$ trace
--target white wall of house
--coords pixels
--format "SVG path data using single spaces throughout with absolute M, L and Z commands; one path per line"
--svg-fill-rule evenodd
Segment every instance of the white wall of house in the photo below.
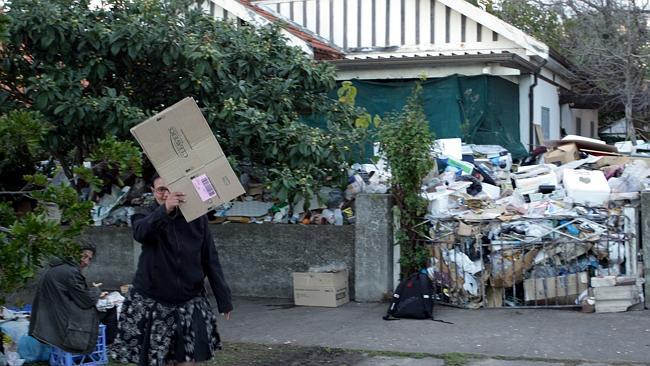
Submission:
M 568 105 L 562 105 L 562 126 L 565 130 L 567 134 L 578 135 L 587 137 L 598 138 L 598 111 L 593 109 L 576 109 L 572 108 Z
M 560 138 L 560 113 L 559 94 L 556 86 L 542 79 L 538 79 L 538 84 L 534 91 L 534 99 L 535 103 L 534 112 L 534 122 L 541 125 L 545 140 L 554 140 Z
M 525 147 L 530 148 L 529 130 L 529 101 L 528 97 L 529 89 L 532 84 L 534 80 L 532 75 L 525 75 L 520 78 L 519 87 L 519 102 L 520 134 L 520 140 Z
M 399 79 L 418 79 L 425 75 L 428 78 L 441 78 L 456 74 L 468 76 L 472 76 L 488 74 L 502 77 L 510 81 L 517 83 L 517 79 L 520 74 L 519 70 L 499 66 L 495 66 L 480 64 L 474 65 L 463 65 L 449 66 L 427 67 L 406 67 L 385 69 L 379 68 L 364 70 L 338 71 L 336 76 L 337 80 L 349 80 L 353 79 L 368 80 Z
M 559 103 L 559 97 L 556 85 L 539 78 L 537 84 L 533 90 L 534 96 L 533 119 L 533 123 L 540 126 L 544 135 L 544 140 L 552 140 L 560 138 L 561 109 Z M 530 87 L 534 81 L 534 75 L 527 75 L 520 78 L 519 89 L 520 119 L 520 138 L 522 143 L 529 148 L 530 144 L 530 129 L 529 120 L 530 116 L 529 103 L 529 97 Z M 537 142 L 535 137 L 532 139 Z M 535 129 L 532 134 L 535 135 Z

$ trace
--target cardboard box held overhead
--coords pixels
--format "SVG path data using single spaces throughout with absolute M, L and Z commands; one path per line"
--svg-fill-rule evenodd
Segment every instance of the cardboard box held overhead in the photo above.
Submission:
M 185 201 L 180 208 L 186 220 L 190 222 L 222 204 L 234 199 L 245 192 L 220 146 L 193 98 L 186 98 L 132 128 L 131 132 L 137 140 L 160 176 L 164 179 L 171 192 L 182 192 L 186 194 Z

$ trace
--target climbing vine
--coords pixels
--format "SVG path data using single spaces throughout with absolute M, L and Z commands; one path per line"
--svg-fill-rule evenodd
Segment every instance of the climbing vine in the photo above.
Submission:
M 422 217 L 426 210 L 426 201 L 421 195 L 422 180 L 434 167 L 431 151 L 434 137 L 424 113 L 421 84 L 417 83 L 412 93 L 402 111 L 391 113 L 384 117 L 378 131 L 378 138 L 380 145 L 380 153 L 388 160 L 391 171 L 391 190 L 395 203 L 396 217 L 399 222 L 399 227 L 396 234 L 396 245 L 400 245 L 401 254 L 400 261 L 403 275 L 411 273 L 425 266 L 429 254 L 428 249 L 419 242 L 421 228 L 417 227 L 418 219 Z

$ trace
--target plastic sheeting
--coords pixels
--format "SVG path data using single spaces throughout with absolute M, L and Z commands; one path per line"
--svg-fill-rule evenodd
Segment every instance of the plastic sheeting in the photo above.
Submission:
M 431 79 L 422 82 L 424 110 L 431 129 L 437 138 L 461 137 L 464 143 L 501 145 L 510 151 L 513 157 L 520 158 L 528 153 L 520 141 L 519 124 L 519 91 L 517 85 L 501 78 L 487 75 L 473 76 L 453 75 L 445 78 Z M 364 81 L 354 80 L 353 84 L 357 89 L 356 104 L 367 109 L 370 114 L 382 116 L 389 112 L 402 110 L 415 85 L 415 81 Z M 365 154 L 371 153 L 372 149 L 367 147 Z

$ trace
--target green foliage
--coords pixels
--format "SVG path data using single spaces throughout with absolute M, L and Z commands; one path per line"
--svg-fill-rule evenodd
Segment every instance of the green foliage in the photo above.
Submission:
M 0 13 L 0 45 L 4 43 L 8 37 L 8 31 L 10 19 L 7 15 L 1 12 Z
M 318 63 L 306 57 L 300 49 L 288 46 L 277 27 L 256 28 L 249 26 L 217 21 L 187 8 L 188 1 L 165 2 L 106 0 L 106 8 L 90 9 L 87 2 L 71 2 L 67 0 L 13 0 L 7 14 L 12 19 L 9 42 L 0 51 L 3 65 L 0 76 L 7 87 L 0 91 L 0 113 L 19 108 L 37 110 L 55 127 L 45 144 L 70 178 L 74 175 L 71 167 L 80 165 L 103 137 L 114 136 L 119 140 L 131 139 L 128 129 L 146 117 L 188 96 L 196 99 L 226 153 L 240 161 L 238 165 L 270 183 L 288 168 L 292 173 L 291 193 L 285 187 L 274 192 L 279 198 L 317 190 L 324 182 L 345 182 L 344 168 L 350 158 L 350 147 L 363 137 L 362 128 L 355 128 L 355 121 L 362 113 L 348 101 L 355 97 L 346 90 L 343 102 L 329 99 L 326 94 L 335 87 L 335 68 L 325 63 Z M 325 116 L 327 123 L 324 129 L 310 129 L 301 122 L 302 117 Z M 305 175 L 309 177 L 304 185 L 300 180 Z
M 3 86 L 0 90 L 0 114 L 25 123 L 11 123 L 12 129 L 0 133 L 0 141 L 13 141 L 17 135 L 26 141 L 12 147 L 22 156 L 0 153 L 0 163 L 12 168 L 21 162 L 26 163 L 13 176 L 24 177 L 34 189 L 30 194 L 39 201 L 38 209 L 11 224 L 8 233 L 3 232 L 0 258 L 1 292 L 17 288 L 50 255 L 74 256 L 77 236 L 89 222 L 90 203 L 78 201 L 78 189 L 88 186 L 95 191 L 109 183 L 121 184 L 130 177 L 141 174 L 140 152 L 130 140 L 129 128 L 189 95 L 197 101 L 234 168 L 264 180 L 279 200 L 292 202 L 315 195 L 323 184 L 344 186 L 355 146 L 363 141 L 367 132 L 366 116 L 354 103 L 356 89 L 347 86 L 341 93 L 342 101 L 329 99 L 327 93 L 336 86 L 334 67 L 308 59 L 300 49 L 288 46 L 277 27 L 256 28 L 229 22 L 220 22 L 189 9 L 191 1 L 105 0 L 103 8 L 91 8 L 88 1 L 50 0 L 12 0 L 7 4 L 8 38 L 0 49 L 0 76 Z M 63 172 L 71 185 L 51 185 L 47 176 Z M 56 170 L 36 171 L 34 161 L 49 159 Z M 322 128 L 309 127 L 301 120 L 320 117 L 324 122 Z
M 53 255 L 77 262 L 79 253 L 78 237 L 90 222 L 90 212 L 93 206 L 92 201 L 80 201 L 76 187 L 69 182 L 55 184 L 44 174 L 38 173 L 31 175 L 25 175 L 24 179 L 32 189 L 29 193 L 38 203 L 38 208 L 17 220 L 10 206 L 0 202 L 0 226 L 7 227 L 9 231 L 0 233 L 0 303 L 2 294 L 7 294 L 23 286 L 26 281 L 35 275 L 42 263 Z M 121 142 L 111 138 L 100 141 L 95 152 L 91 153 L 95 164 L 93 168 L 75 167 L 73 169 L 80 179 L 89 184 L 93 189 L 98 190 L 102 183 L 95 173 L 102 169 L 112 169 L 118 176 L 125 173 L 138 174 L 141 170 L 139 151 L 131 142 Z M 60 175 L 62 168 L 52 171 L 54 176 Z
M 5 227 L 5 228 L 9 226 L 15 222 L 16 218 L 13 208 L 7 203 L 5 202 L 0 202 L 0 227 Z
M 445 366 L 463 366 L 468 365 L 472 357 L 471 355 L 459 353 L 446 353 L 442 355 L 442 357 L 445 362 Z
M 426 249 L 418 244 L 419 234 L 416 227 L 418 218 L 422 217 L 426 210 L 426 201 L 421 196 L 421 187 L 423 178 L 433 169 L 434 163 L 431 154 L 433 142 L 433 135 L 429 129 L 429 125 L 425 117 L 421 92 L 422 86 L 418 83 L 403 109 L 400 113 L 395 112 L 385 117 L 379 127 L 378 139 L 380 143 L 380 153 L 384 154 L 389 163 L 391 170 L 391 191 L 395 199 L 396 206 L 399 211 L 400 228 L 396 235 L 396 244 L 400 244 L 402 256 L 400 260 L 404 275 L 419 269 L 424 266 L 429 254 Z
M 560 49 L 564 36 L 563 27 L 560 16 L 553 8 L 544 8 L 525 0 L 504 0 L 500 2 L 498 9 L 495 9 L 495 15 L 537 39 L 556 49 Z
M 51 128 L 51 126 L 42 120 L 41 116 L 38 112 L 22 111 L 13 111 L 0 117 L 0 172 L 4 178 L 0 181 L 0 189 L 17 190 L 22 186 L 21 176 L 25 174 L 32 174 L 35 170 L 35 163 L 40 160 L 46 159 L 47 156 L 44 151 L 42 143 L 43 139 Z
M 39 201 L 37 209 L 9 225 L 9 232 L 0 232 L 0 302 L 2 302 L 2 294 L 10 293 L 23 286 L 25 282 L 34 276 L 44 261 L 53 256 L 57 256 L 74 260 L 78 260 L 79 250 L 77 239 L 81 232 L 90 223 L 90 210 L 93 204 L 88 201 L 80 201 L 77 192 L 71 185 L 49 185 L 42 187 L 49 180 L 43 174 L 37 174 L 33 176 L 26 176 L 27 181 L 36 186 L 41 186 L 42 190 L 33 191 L 32 196 Z
M 465 0 L 473 5 L 481 8 L 492 14 L 494 13 L 495 4 L 495 0 Z

